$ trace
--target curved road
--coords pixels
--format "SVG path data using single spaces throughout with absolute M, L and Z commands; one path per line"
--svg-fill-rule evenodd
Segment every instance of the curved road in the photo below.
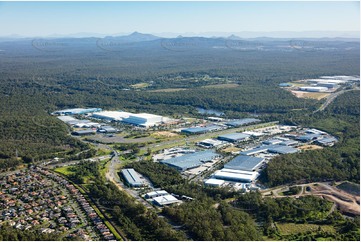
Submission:
M 360 90 L 360 88 L 355 86 L 351 89 L 344 90 L 346 89 L 344 89 L 340 91 L 333 93 L 327 97 L 326 101 L 316 110 L 312 113 L 316 113 L 322 111 L 330 104 L 340 95 L 347 92 L 356 90 Z

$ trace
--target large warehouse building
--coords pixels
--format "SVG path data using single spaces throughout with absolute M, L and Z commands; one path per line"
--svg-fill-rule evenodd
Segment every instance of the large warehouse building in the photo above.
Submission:
M 135 171 L 134 169 L 122 169 L 122 171 L 121 172 L 126 181 L 130 186 L 135 187 L 139 187 L 143 185 L 143 183 L 138 175 Z
M 209 125 L 211 126 L 199 127 L 192 127 L 190 128 L 182 129 L 181 132 L 187 134 L 200 134 L 222 130 L 223 128 L 222 126 L 214 125 Z
M 224 180 L 229 181 L 246 182 L 248 183 L 253 181 L 256 180 L 260 173 L 256 172 L 245 171 L 229 169 L 224 168 L 224 169 L 217 171 L 214 175 L 215 178 Z
M 143 127 L 147 127 L 156 126 L 164 122 L 169 121 L 169 118 L 157 115 L 145 113 L 142 113 L 136 114 L 128 112 L 120 111 L 105 111 L 101 112 L 93 113 L 92 117 L 94 118 L 111 121 L 117 121 L 137 126 Z
M 243 119 L 232 120 L 232 121 L 226 123 L 227 126 L 236 127 L 237 127 L 250 124 L 260 122 L 261 120 L 253 118 L 245 118 Z
M 281 145 L 265 145 L 245 151 L 239 153 L 242 155 L 248 156 L 252 155 L 256 155 L 256 154 L 268 152 L 273 153 L 284 154 L 288 154 L 295 153 L 299 151 L 297 148 L 289 147 L 291 146 Z
M 300 87 L 299 90 L 309 92 L 323 92 L 328 91 L 328 88 L 327 87 L 323 87 L 307 86 L 303 86 L 305 87 Z
M 232 134 L 228 134 L 222 135 L 217 137 L 217 139 L 224 141 L 235 143 L 236 143 L 247 140 L 249 139 L 250 135 L 242 133 L 230 133 Z
M 101 108 L 73 108 L 75 109 L 71 109 L 59 110 L 52 113 L 54 115 L 78 115 L 85 114 L 89 113 L 98 112 L 102 110 Z
M 183 156 L 175 157 L 171 159 L 161 161 L 160 163 L 173 167 L 180 171 L 184 171 L 189 169 L 198 167 L 202 165 L 205 162 L 211 161 L 220 156 L 212 150 L 205 150 L 207 151 L 202 151 L 184 155 Z
M 105 120 L 110 121 L 120 121 L 124 119 L 124 118 L 128 118 L 132 113 L 120 111 L 104 111 L 102 112 L 97 112 L 92 114 L 92 116 L 93 118 Z
M 145 113 L 141 113 L 139 114 L 133 114 L 128 117 L 123 119 L 122 122 L 129 124 L 136 125 L 134 126 L 147 127 L 156 126 L 168 120 L 168 118 L 158 115 L 151 114 Z
M 254 171 L 262 165 L 265 159 L 256 157 L 242 155 L 238 155 L 229 162 L 223 166 L 227 169 L 239 170 L 250 171 Z

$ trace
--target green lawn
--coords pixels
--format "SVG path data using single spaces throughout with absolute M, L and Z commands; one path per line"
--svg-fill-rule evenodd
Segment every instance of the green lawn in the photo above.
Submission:
M 295 234 L 303 232 L 312 231 L 316 231 L 321 227 L 322 231 L 334 233 L 336 232 L 333 226 L 327 225 L 306 224 L 305 224 L 285 223 L 277 223 L 277 226 L 280 232 L 280 234 L 285 235 Z
M 71 166 L 65 166 L 61 167 L 54 169 L 54 171 L 62 174 L 66 176 L 73 174 L 75 172 L 70 171 Z

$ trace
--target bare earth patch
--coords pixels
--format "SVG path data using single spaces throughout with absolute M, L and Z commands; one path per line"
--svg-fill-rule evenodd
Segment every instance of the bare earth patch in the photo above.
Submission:
M 175 92 L 179 91 L 188 90 L 185 88 L 166 88 L 168 89 L 163 89 L 151 90 L 148 92 Z
M 337 188 L 322 184 L 318 183 L 320 184 L 317 186 L 312 186 L 312 188 L 311 192 L 313 195 L 322 197 L 330 201 L 334 202 L 338 206 L 341 211 L 357 215 L 360 213 L 360 206 L 358 202 L 360 200 L 360 196 L 356 196 L 345 192 Z
M 156 137 L 160 137 L 159 136 L 170 138 L 168 137 L 175 137 L 180 135 L 171 132 L 165 131 L 158 131 L 160 132 L 156 132 L 152 134 Z
M 316 145 L 303 145 L 305 146 L 296 147 L 302 150 L 312 150 L 323 149 L 323 147 Z
M 202 88 L 234 88 L 239 86 L 239 85 L 234 83 L 230 83 L 228 84 L 220 84 L 212 85 L 202 86 Z
M 308 98 L 313 99 L 320 100 L 324 98 L 325 98 L 330 95 L 330 93 L 326 93 L 310 92 L 296 91 L 292 91 L 290 92 L 298 98 Z

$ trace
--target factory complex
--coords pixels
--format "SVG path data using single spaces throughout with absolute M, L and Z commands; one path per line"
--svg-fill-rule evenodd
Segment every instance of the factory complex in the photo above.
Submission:
M 216 187 L 229 185 L 237 189 L 242 189 L 246 191 L 258 188 L 255 185 L 262 169 L 277 155 L 289 154 L 302 152 L 303 147 L 311 145 L 332 146 L 337 142 L 337 139 L 323 131 L 315 129 L 302 129 L 295 126 L 283 126 L 279 125 L 273 128 L 265 128 L 254 131 L 255 135 L 251 132 L 243 133 L 237 133 L 226 135 L 218 136 L 218 139 L 225 140 L 234 147 L 242 147 L 240 152 L 232 152 L 235 156 L 223 165 L 223 168 L 215 171 L 209 178 L 204 181 L 204 185 Z
M 296 81 L 292 83 L 280 83 L 278 87 L 285 88 L 295 91 L 312 92 L 330 93 L 334 92 L 339 88 L 346 85 L 352 85 L 352 83 L 359 82 L 360 78 L 359 77 L 351 76 L 321 76 L 321 77 L 314 79 L 307 79 Z M 303 84 L 303 87 L 298 85 Z
M 170 166 L 180 171 L 185 171 L 189 169 L 195 168 L 200 166 L 204 163 L 209 162 L 215 159 L 220 158 L 220 155 L 214 152 L 216 151 L 213 150 L 207 150 L 203 151 L 200 151 L 175 157 L 173 158 L 160 161 L 160 163 Z
M 153 127 L 154 126 L 158 126 L 166 123 L 172 121 L 171 119 L 163 116 L 146 113 L 138 113 L 138 114 L 122 111 L 102 111 L 102 109 L 98 108 L 82 109 L 84 108 L 77 108 L 73 109 L 69 109 L 56 111 L 51 114 L 58 115 L 61 120 L 70 124 L 74 125 L 73 121 L 77 121 L 77 123 L 85 123 L 85 121 L 76 119 L 71 116 L 76 115 L 86 115 L 87 118 L 90 118 L 104 122 L 121 122 L 125 124 L 128 124 L 145 128 Z

